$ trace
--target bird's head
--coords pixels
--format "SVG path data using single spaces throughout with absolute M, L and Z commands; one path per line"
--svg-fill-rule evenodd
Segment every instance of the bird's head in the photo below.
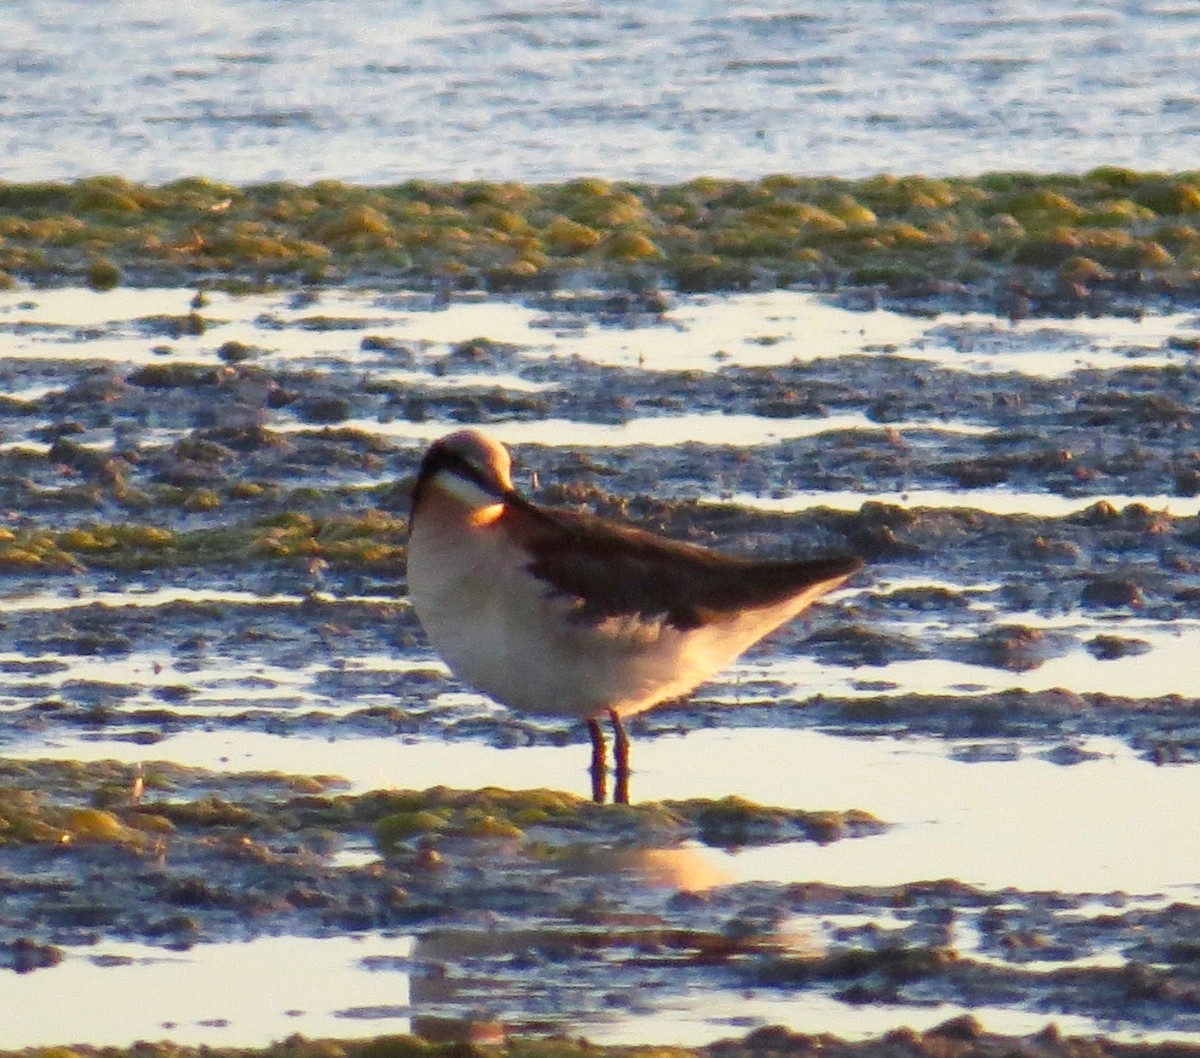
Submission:
M 476 430 L 468 429 L 453 433 L 436 441 L 427 451 L 422 461 L 413 495 L 411 519 L 418 517 L 419 509 L 433 491 L 466 507 L 475 521 L 484 522 L 495 520 L 503 511 L 504 503 L 515 493 L 511 477 L 511 457 L 504 446 Z

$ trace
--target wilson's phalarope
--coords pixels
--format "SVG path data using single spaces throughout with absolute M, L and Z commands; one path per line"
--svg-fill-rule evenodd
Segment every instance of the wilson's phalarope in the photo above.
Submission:
M 841 585 L 862 565 L 859 559 L 842 557 L 794 561 L 762 561 L 730 556 L 587 515 L 544 508 L 522 498 L 513 488 L 509 451 L 477 430 L 462 430 L 433 443 L 423 459 L 413 494 L 408 555 L 408 582 L 411 600 L 433 646 L 461 680 L 516 711 L 572 716 L 586 721 L 591 735 L 593 797 L 605 799 L 606 746 L 599 720 L 606 713 L 614 726 L 617 801 L 628 801 L 629 743 L 622 719 L 689 692 L 717 673 L 758 640 L 802 612 L 816 599 Z

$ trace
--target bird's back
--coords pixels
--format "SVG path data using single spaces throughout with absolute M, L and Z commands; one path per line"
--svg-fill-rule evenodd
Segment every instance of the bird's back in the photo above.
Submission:
M 514 534 L 531 553 L 530 572 L 546 584 L 546 592 L 578 599 L 578 618 L 597 620 L 624 614 L 660 615 L 675 628 L 686 631 L 745 611 L 777 606 L 795 597 L 824 594 L 849 578 L 863 563 L 854 556 L 778 561 L 762 561 L 725 555 L 700 546 L 669 540 L 639 529 L 572 512 L 546 512 L 530 503 L 510 503 L 504 515 Z

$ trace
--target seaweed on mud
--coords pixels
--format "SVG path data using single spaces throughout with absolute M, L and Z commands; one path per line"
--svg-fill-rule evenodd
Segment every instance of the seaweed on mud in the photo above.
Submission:
M 869 814 L 858 810 L 817 812 L 765 808 L 732 796 L 716 800 L 664 802 L 664 806 L 690 820 L 698 827 L 698 837 L 704 844 L 728 848 L 734 848 L 792 840 L 809 840 L 826 843 L 848 837 L 858 837 L 882 832 L 887 826 Z
M 627 806 L 597 806 L 577 796 L 550 791 L 452 791 L 438 790 L 368 795 L 355 806 L 354 812 L 375 819 L 376 842 L 385 850 L 415 838 L 450 836 L 523 838 L 529 829 L 549 827 L 555 831 L 608 840 L 673 843 L 693 838 L 710 845 L 729 847 L 802 840 L 825 842 L 882 832 L 886 825 L 863 811 L 811 812 L 764 807 L 739 799 L 675 801 Z
M 403 567 L 405 520 L 374 509 L 346 517 L 314 517 L 303 512 L 286 510 L 251 522 L 185 531 L 172 531 L 155 524 L 126 523 L 122 524 L 85 523 L 60 531 L 13 531 L 0 529 L 0 572 L 43 568 L 50 571 L 119 570 L 245 565 L 282 560 L 321 561 L 338 566 L 398 570 Z M 179 505 L 191 513 L 221 506 L 216 493 L 201 489 L 179 495 Z
M 588 179 L 538 186 L 416 181 L 380 188 L 327 183 L 311 187 L 282 183 L 235 188 L 190 179 L 152 188 L 109 176 L 56 185 L 6 185 L 0 227 L 0 271 L 13 278 L 110 288 L 122 282 L 158 285 L 189 282 L 197 274 L 232 287 L 269 283 L 307 283 L 335 276 L 392 284 L 545 291 L 581 274 L 636 291 L 661 282 L 681 291 L 736 290 L 763 283 L 821 288 L 851 284 L 878 286 L 913 304 L 948 298 L 1012 313 L 1134 312 L 1151 299 L 1194 299 L 1200 240 L 1189 222 L 1200 196 L 1195 175 L 1126 172 L 1118 189 L 1098 170 L 1078 175 L 993 174 L 975 179 L 879 176 L 858 180 L 775 175 L 745 182 L 702 178 L 670 187 Z
M 700 801 L 603 807 L 573 795 L 552 791 L 463 790 L 379 791 L 350 796 L 333 777 L 245 773 L 224 775 L 157 761 L 137 768 L 116 762 L 0 761 L 0 890 L 8 893 L 11 913 L 0 919 L 0 941 L 18 935 L 59 942 L 84 921 L 109 931 L 152 938 L 183 932 L 193 940 L 283 928 L 308 935 L 337 922 L 357 929 L 468 915 L 475 906 L 507 907 L 515 913 L 561 914 L 578 899 L 573 887 L 554 880 L 581 856 L 656 856 L 695 839 L 739 844 L 860 837 L 879 832 L 885 825 L 864 813 L 804 812 L 737 803 Z M 383 858 L 355 870 L 336 866 L 329 855 L 347 843 L 376 847 Z M 62 882 L 53 893 L 12 879 L 52 864 Z M 483 859 L 493 861 L 495 884 L 479 890 L 469 865 Z M 102 865 L 108 880 L 103 892 L 89 892 L 87 878 Z M 179 906 L 188 908 L 188 923 L 171 925 Z

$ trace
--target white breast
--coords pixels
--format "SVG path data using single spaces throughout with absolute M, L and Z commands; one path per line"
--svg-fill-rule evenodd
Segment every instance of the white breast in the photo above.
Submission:
M 410 598 L 432 644 L 459 678 L 502 703 L 522 711 L 586 717 L 613 708 L 626 716 L 693 689 L 740 652 L 716 650 L 658 618 L 617 617 L 595 625 L 572 618 L 572 600 L 554 596 L 526 569 L 530 558 L 493 528 L 455 527 L 418 519 L 410 541 L 408 575 Z

